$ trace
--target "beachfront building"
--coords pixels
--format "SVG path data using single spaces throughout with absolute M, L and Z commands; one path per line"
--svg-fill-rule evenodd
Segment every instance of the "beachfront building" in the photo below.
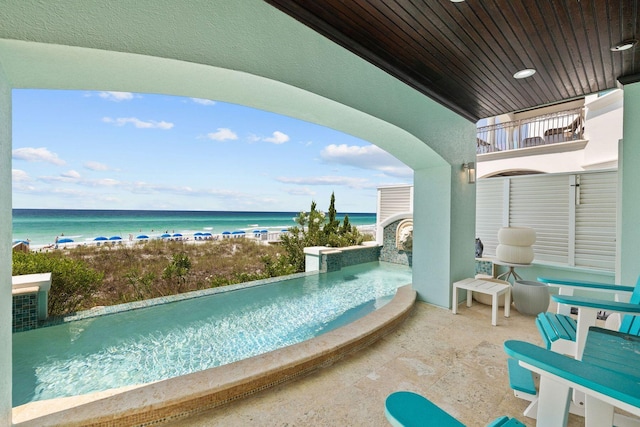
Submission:
M 615 45 L 637 37 L 639 0 L 617 2 L 536 0 L 534 9 L 506 0 L 483 2 L 389 0 L 377 2 L 262 0 L 227 1 L 223 0 L 177 2 L 169 0 L 115 2 L 59 0 L 48 2 L 5 0 L 0 9 L 0 279 L 3 305 L 0 311 L 0 425 L 11 425 L 11 138 L 11 90 L 17 88 L 77 89 L 161 93 L 226 101 L 287 115 L 343 131 L 378 145 L 414 169 L 413 286 L 422 301 L 449 308 L 453 282 L 474 275 L 474 255 L 476 188 L 468 179 L 471 163 L 476 163 L 476 121 L 583 97 L 623 85 L 624 123 L 618 163 L 619 186 L 616 281 L 632 285 L 639 274 L 640 168 L 635 166 L 640 160 L 640 57 L 637 44 Z M 538 72 L 518 81 L 513 74 L 531 66 Z

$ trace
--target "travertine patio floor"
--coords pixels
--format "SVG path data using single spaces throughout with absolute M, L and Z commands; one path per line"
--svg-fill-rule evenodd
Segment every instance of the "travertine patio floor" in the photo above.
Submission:
M 184 427 L 221 426 L 388 426 L 384 413 L 384 402 L 387 395 L 398 390 L 414 391 L 427 397 L 468 426 L 483 426 L 499 415 L 515 416 L 528 426 L 535 426 L 535 420 L 526 418 L 521 414 L 529 403 L 514 396 L 508 384 L 506 357 L 501 344 L 508 339 L 516 339 L 541 344 L 533 317 L 522 315 L 512 308 L 510 318 L 504 318 L 502 308 L 499 312 L 498 326 L 491 326 L 491 306 L 475 303 L 471 309 L 460 303 L 458 315 L 454 315 L 448 310 L 417 302 L 410 318 L 394 332 L 365 349 L 313 374 L 259 393 L 242 400 L 164 425 Z M 583 419 L 572 415 L 569 422 L 569 427 L 585 425 Z

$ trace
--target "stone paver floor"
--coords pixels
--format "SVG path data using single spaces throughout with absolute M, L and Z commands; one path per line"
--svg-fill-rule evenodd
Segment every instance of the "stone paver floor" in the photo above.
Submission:
M 498 326 L 491 326 L 491 306 L 475 303 L 471 309 L 460 303 L 458 314 L 454 315 L 448 310 L 417 302 L 412 315 L 400 328 L 363 351 L 349 356 L 329 367 L 310 375 L 254 395 L 248 398 L 183 419 L 164 424 L 179 427 L 232 426 L 388 426 L 384 413 L 384 401 L 387 395 L 398 390 L 414 391 L 427 397 L 468 426 L 484 426 L 499 415 L 515 416 L 528 426 L 535 426 L 535 420 L 526 418 L 521 414 L 529 403 L 514 396 L 508 384 L 506 356 L 501 345 L 507 339 L 519 339 L 540 345 L 541 341 L 535 326 L 534 317 L 520 314 L 512 307 L 510 318 L 504 318 L 502 308 L 499 312 Z M 583 419 L 572 415 L 569 422 L 570 427 L 585 425 Z

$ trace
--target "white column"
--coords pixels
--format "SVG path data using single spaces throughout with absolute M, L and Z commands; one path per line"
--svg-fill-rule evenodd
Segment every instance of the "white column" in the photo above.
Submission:
M 12 309 L 11 281 L 12 263 L 11 257 L 12 205 L 11 153 L 12 148 L 11 135 L 11 90 L 8 80 L 0 66 L 0 406 L 0 426 L 10 426 L 12 422 Z
M 624 85 L 623 118 L 623 140 L 619 156 L 619 184 L 618 237 L 618 259 L 619 265 L 617 269 L 616 282 L 629 286 L 635 285 L 640 273 L 640 266 L 638 262 L 640 255 L 640 229 L 638 225 L 640 221 L 640 175 L 640 122 L 640 82 Z

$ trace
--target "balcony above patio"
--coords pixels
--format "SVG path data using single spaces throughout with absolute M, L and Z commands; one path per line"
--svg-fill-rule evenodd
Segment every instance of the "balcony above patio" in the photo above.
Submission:
M 477 134 L 476 151 L 478 156 L 477 161 L 486 161 L 525 156 L 581 150 L 586 146 L 587 142 L 585 138 L 585 110 L 584 105 L 576 108 L 572 108 L 520 119 L 495 123 L 499 120 L 493 119 L 494 124 L 478 127 Z

